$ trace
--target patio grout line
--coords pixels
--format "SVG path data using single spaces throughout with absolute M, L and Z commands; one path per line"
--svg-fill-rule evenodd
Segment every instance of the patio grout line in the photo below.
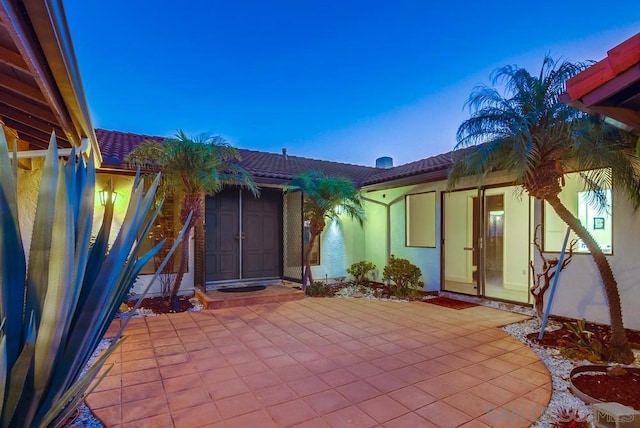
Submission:
M 299 305 L 296 311 L 288 312 L 282 312 L 275 314 L 278 316 L 264 317 L 264 314 L 258 314 L 252 307 L 250 311 L 258 316 L 262 315 L 267 321 L 268 327 L 279 329 L 286 327 L 287 323 L 282 320 L 282 316 L 290 322 L 288 323 L 293 323 L 301 328 L 303 332 L 307 332 L 313 334 L 317 337 L 323 337 L 321 334 L 307 327 L 318 324 L 314 321 L 308 321 L 304 323 L 299 323 L 298 320 L 301 314 L 304 314 L 305 311 L 313 311 L 318 308 L 318 305 L 310 304 Z M 408 335 L 398 337 L 393 335 L 389 336 L 387 333 L 387 338 L 392 339 L 386 343 L 397 346 L 398 352 L 393 352 L 397 349 L 386 349 L 389 353 L 381 357 L 372 359 L 373 362 L 385 358 L 390 358 L 395 359 L 394 355 L 407 352 L 414 352 L 414 350 L 432 346 L 435 344 L 424 344 L 419 348 L 414 348 L 399 346 L 395 342 L 404 342 L 412 340 L 411 338 L 416 337 L 421 333 L 417 330 L 433 322 L 432 317 L 422 317 L 421 322 L 413 324 Z M 389 333 L 402 331 L 408 328 L 411 324 L 411 320 L 416 317 L 415 309 L 409 314 L 404 314 L 408 320 L 403 323 L 397 323 L 388 320 L 393 317 L 393 310 L 385 311 L 386 316 L 377 319 L 383 319 L 376 324 L 370 323 L 370 325 L 383 325 L 388 322 L 391 325 L 385 330 Z M 342 330 L 339 334 L 344 335 L 343 339 L 337 336 L 335 341 L 330 342 L 338 346 L 342 343 L 354 340 L 357 341 L 376 336 L 376 333 L 367 333 L 367 335 L 359 337 L 354 337 L 354 335 L 345 334 Z M 362 322 L 366 322 L 371 321 L 366 317 L 371 317 L 371 311 L 364 311 L 356 311 L 356 315 L 352 315 L 341 318 L 348 320 L 352 318 L 360 320 Z M 348 349 L 342 348 L 342 355 L 357 356 L 355 352 L 359 349 L 376 349 L 377 345 L 354 349 Z M 439 342 L 462 339 L 467 335 L 473 334 L 476 332 L 459 332 L 453 334 L 454 339 L 449 339 L 441 338 Z M 433 358 L 429 358 L 423 361 L 431 361 L 439 358 L 443 359 L 466 349 L 472 349 L 469 347 L 462 347 L 461 349 L 451 352 L 447 352 L 442 356 Z M 218 348 L 211 337 L 207 336 L 206 331 L 203 330 L 200 324 L 196 322 L 199 332 L 203 334 L 208 342 L 212 345 L 214 349 Z M 267 366 L 266 370 L 279 379 L 282 385 L 288 386 L 290 382 L 278 376 L 273 367 Z M 386 392 L 379 391 L 375 397 L 380 397 L 385 396 L 402 406 L 402 404 L 389 395 L 389 393 L 397 390 L 397 388 Z M 246 346 L 247 340 L 238 340 L 238 342 L 243 344 L 253 357 L 260 361 L 260 356 L 255 354 L 255 349 Z M 242 375 L 236 368 L 237 364 L 232 364 L 227 361 L 228 366 L 232 368 L 237 378 L 244 383 L 243 377 L 248 377 Z M 236 318 L 242 320 L 243 324 L 264 337 L 264 332 L 268 332 L 269 329 L 261 331 L 245 322 L 245 320 L 235 315 Z M 276 337 L 286 336 L 290 339 L 299 341 L 298 336 L 302 335 L 301 331 L 289 334 L 285 333 Z M 265 337 L 272 345 L 283 352 L 285 356 L 297 353 L 295 352 L 286 352 L 281 348 L 282 344 L 277 344 Z M 207 395 L 218 411 L 222 415 L 211 392 L 207 390 Z M 454 323 L 459 321 L 446 320 L 448 321 L 443 323 L 450 329 L 457 329 Z M 468 365 L 460 368 L 450 367 L 449 373 L 454 372 L 458 372 L 463 368 L 476 364 L 471 361 Z M 187 359 L 192 365 L 196 365 L 189 351 L 185 348 L 185 352 L 187 355 Z M 165 389 L 164 378 L 161 377 L 165 402 L 169 394 Z M 364 382 L 368 379 L 375 376 L 367 376 L 363 377 L 359 377 L 351 383 L 355 383 L 359 380 Z M 157 366 L 159 371 L 160 367 L 157 360 L 158 356 L 155 351 L 158 347 L 152 346 L 153 351 Z M 232 334 L 232 330 L 227 325 L 228 323 L 221 322 L 227 332 Z M 413 367 L 416 365 L 403 362 L 403 365 L 397 368 Z M 181 323 L 172 323 L 176 336 L 180 337 L 176 325 Z M 307 362 L 302 362 L 296 361 L 296 366 L 301 366 L 306 368 Z M 333 387 L 325 391 L 333 390 L 343 398 L 348 399 Z M 315 346 L 311 343 L 303 343 L 305 347 L 309 347 L 312 351 Z M 341 321 L 331 324 L 335 326 L 344 326 L 344 321 Z M 123 386 L 120 387 L 120 399 L 122 404 L 123 395 L 122 397 Z M 151 326 L 148 325 L 149 340 L 151 340 Z M 343 304 L 339 306 L 353 307 L 355 304 Z M 197 370 L 196 371 L 201 379 L 204 372 Z M 396 369 L 383 370 L 382 373 L 389 373 Z M 488 328 L 495 329 L 498 327 L 494 325 L 490 327 L 484 327 L 483 330 Z M 411 383 L 407 383 L 407 386 L 415 386 L 416 382 Z M 346 368 L 351 367 L 353 364 L 339 367 Z M 225 315 L 233 317 L 233 313 L 226 313 Z M 530 364 L 520 365 L 521 368 L 527 367 Z M 306 377 L 317 376 L 319 374 L 312 374 Z M 169 414 L 172 418 L 173 414 L 169 408 Z M 266 409 L 270 406 L 261 406 L 262 409 Z M 191 313 L 188 318 L 195 319 Z M 253 388 L 249 391 L 255 396 Z M 357 403 L 352 403 L 355 407 L 362 402 Z M 305 399 L 296 393 L 299 399 Z M 415 413 L 415 411 L 410 411 L 405 414 Z M 328 357 L 324 356 L 310 361 Z M 488 381 L 479 380 L 483 383 L 488 383 Z M 490 342 L 494 342 L 490 338 L 486 338 Z M 181 341 L 183 347 L 187 344 Z M 120 415 L 122 421 L 124 415 Z M 330 317 L 332 311 L 328 312 Z M 121 403 L 120 407 L 122 410 L 123 406 Z M 469 318 L 460 316 L 459 318 Z M 221 416 L 223 421 L 225 418 Z M 535 387 L 540 389 L 540 386 Z M 345 328 L 340 329 L 345 330 Z M 439 399 L 438 401 L 443 401 Z

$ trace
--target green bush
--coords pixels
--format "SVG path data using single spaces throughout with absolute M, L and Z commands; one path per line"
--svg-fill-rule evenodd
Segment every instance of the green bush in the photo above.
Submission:
M 333 289 L 326 284 L 320 281 L 315 281 L 308 285 L 306 289 L 305 294 L 310 297 L 330 297 L 334 295 Z
M 42 427 L 62 425 L 86 395 L 89 387 L 107 358 L 120 343 L 123 326 L 109 348 L 83 373 L 125 296 L 142 268 L 158 250 L 159 245 L 143 255 L 140 236 L 146 236 L 159 211 L 149 214 L 159 179 L 157 178 L 145 196 L 143 182 L 136 176 L 126 216 L 116 237 L 109 246 L 109 238 L 113 216 L 113 202 L 106 205 L 100 232 L 92 243 L 91 234 L 94 212 L 96 174 L 92 156 L 87 164 L 72 151 L 66 162 L 59 159 L 56 138 L 52 136 L 48 153 L 44 163 L 28 259 L 25 253 L 19 222 L 16 160 L 12 162 L 4 132 L 0 131 L 0 315 L 2 322 L 0 333 L 0 425 L 15 427 Z
M 358 285 L 364 284 L 370 279 L 369 276 L 376 268 L 375 264 L 365 261 L 360 261 L 353 264 L 347 269 L 347 273 L 354 277 L 354 283 Z
M 388 281 L 391 294 L 399 298 L 417 298 L 422 296 L 422 291 L 424 284 L 421 280 L 421 270 L 406 259 L 397 258 L 392 255 L 387 265 L 384 269 L 382 279 L 384 281 Z

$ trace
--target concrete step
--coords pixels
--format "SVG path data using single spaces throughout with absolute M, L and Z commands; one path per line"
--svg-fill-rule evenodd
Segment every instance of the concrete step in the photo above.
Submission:
M 304 298 L 304 292 L 296 289 L 279 285 L 267 286 L 264 290 L 244 292 L 236 292 L 208 291 L 206 293 L 200 290 L 196 290 L 196 296 L 206 309 L 217 309 L 244 306 L 273 303 L 287 302 L 289 301 L 300 300 Z

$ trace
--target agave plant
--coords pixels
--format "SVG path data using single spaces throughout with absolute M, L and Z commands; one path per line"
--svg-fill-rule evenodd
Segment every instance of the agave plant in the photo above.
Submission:
M 91 237 L 96 176 L 95 166 L 91 157 L 87 163 L 73 151 L 66 162 L 59 159 L 56 138 L 52 135 L 47 156 L 44 163 L 28 259 L 25 253 L 19 222 L 17 184 L 17 163 L 10 154 L 4 132 L 0 132 L 0 317 L 2 324 L 0 331 L 0 426 L 40 427 L 61 425 L 86 395 L 107 358 L 120 343 L 122 328 L 109 348 L 86 370 L 87 365 L 120 305 L 141 269 L 158 250 L 162 242 L 145 254 L 141 254 L 141 243 L 137 236 L 146 236 L 160 208 L 149 215 L 158 180 L 144 193 L 142 180 L 136 176 L 124 222 L 112 244 L 108 245 L 113 213 L 113 203 L 107 203 L 101 227 L 94 241 Z

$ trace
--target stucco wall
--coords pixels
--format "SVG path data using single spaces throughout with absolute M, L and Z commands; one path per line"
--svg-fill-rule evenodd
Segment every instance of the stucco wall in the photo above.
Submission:
M 446 189 L 444 182 L 367 192 L 365 196 L 380 203 L 366 202 L 366 210 L 368 218 L 364 233 L 365 260 L 376 263 L 380 276 L 386 260 L 386 208 L 379 203 L 389 204 L 391 217 L 390 254 L 408 259 L 421 268 L 427 291 L 441 290 L 440 250 L 441 234 L 441 192 Z M 613 192 L 613 254 L 607 256 L 617 280 L 621 296 L 624 321 L 626 327 L 640 330 L 640 312 L 636 309 L 640 302 L 640 265 L 637 258 L 637 252 L 640 245 L 640 220 L 623 194 Z M 599 274 L 590 254 L 576 254 L 571 264 L 561 275 L 557 293 L 551 310 L 553 314 L 603 323 L 609 323 L 608 307 Z M 404 194 L 436 190 L 436 248 L 425 248 L 405 247 L 405 223 Z M 540 264 L 530 241 L 524 246 L 522 241 L 528 241 L 526 236 L 517 237 L 517 249 L 505 248 L 505 263 L 516 257 L 518 268 L 510 270 L 512 263 L 506 269 L 507 278 L 512 286 L 524 287 L 530 272 L 523 273 L 523 265 L 529 255 L 534 258 L 537 268 Z M 538 201 L 532 201 L 532 230 L 542 219 L 542 204 Z M 505 174 L 495 174 L 487 180 L 487 185 L 509 182 Z M 521 217 L 526 215 L 525 203 L 518 212 Z M 459 187 L 471 187 L 477 183 L 463 182 Z M 512 202 L 513 195 L 505 193 L 506 203 Z M 558 254 L 549 254 L 552 258 Z
M 339 278 L 348 276 L 346 269 L 356 262 L 364 259 L 364 231 L 357 221 L 352 220 L 345 215 L 341 215 L 339 219 L 327 222 L 326 226 L 320 237 L 320 265 L 312 266 L 312 271 L 314 280 L 321 280 Z
M 18 170 L 18 200 L 20 225 L 27 257 L 31 240 L 33 226 L 42 171 L 43 159 L 32 159 L 32 170 Z M 110 241 L 113 243 L 123 221 L 128 203 L 133 177 L 113 176 L 114 189 L 118 194 L 116 202 Z M 190 243 L 190 264 L 189 271 L 185 276 L 180 291 L 182 293 L 189 293 L 193 291 L 194 285 L 193 248 L 193 237 Z M 95 235 L 100 227 L 104 208 L 100 204 L 97 192 L 94 203 L 94 217 L 93 234 Z M 140 275 L 133 288 L 134 293 L 142 293 L 150 281 L 153 275 Z M 98 174 L 96 191 L 106 188 L 110 175 Z M 159 294 L 160 289 L 159 284 L 153 284 L 150 290 L 150 294 Z
M 443 189 L 443 183 L 430 183 L 411 186 L 368 192 L 365 195 L 368 200 L 366 207 L 369 220 L 365 232 L 365 259 L 377 265 L 377 276 L 380 280 L 389 255 L 407 259 L 420 268 L 425 285 L 424 289 L 428 291 L 436 291 L 440 289 L 440 248 L 439 244 L 441 237 L 440 224 L 440 197 L 438 192 L 435 200 L 436 219 L 435 230 L 436 248 L 416 247 L 406 247 L 406 226 L 405 195 Z M 387 235 L 387 210 L 390 216 L 390 231 Z M 387 242 L 388 236 L 390 254 L 387 255 Z
M 111 178 L 114 191 L 118 194 L 116 199 L 110 241 L 113 242 L 124 220 L 129 202 L 134 178 L 130 176 L 126 176 L 102 174 L 98 174 L 96 188 L 97 192 L 108 187 L 108 183 Z M 183 278 L 179 293 L 182 294 L 189 294 L 194 292 L 194 237 L 192 233 L 189 239 L 189 267 L 188 271 Z M 139 294 L 144 293 L 152 279 L 153 275 L 147 275 L 141 274 L 137 279 L 132 289 L 132 294 Z M 101 205 L 97 196 L 96 196 L 93 233 L 96 234 L 99 230 L 104 209 Z M 154 296 L 161 295 L 161 285 L 157 279 L 148 290 L 148 294 Z
M 640 245 L 640 220 L 623 194 L 614 191 L 613 198 L 613 254 L 606 256 L 617 280 L 622 301 L 623 319 L 626 327 L 640 330 L 640 312 L 638 308 L 640 301 L 640 264 L 637 256 Z M 553 302 L 552 313 L 554 314 L 603 323 L 609 323 L 609 316 L 605 296 L 599 274 L 591 256 L 587 254 L 575 254 L 571 263 L 562 273 L 558 284 L 557 293 Z M 538 208 L 537 218 L 541 217 Z
M 365 260 L 371 262 L 377 267 L 374 275 L 374 280 L 378 280 L 382 277 L 382 272 L 387 260 L 386 250 L 387 234 L 386 207 L 382 205 L 369 201 L 365 201 L 365 211 L 367 218 L 364 228 L 364 242 L 363 247 L 364 253 L 360 260 Z
M 28 256 L 37 204 L 38 194 L 42 173 L 43 159 L 32 159 L 32 170 L 18 170 L 17 181 L 19 220 L 21 232 L 27 258 Z

